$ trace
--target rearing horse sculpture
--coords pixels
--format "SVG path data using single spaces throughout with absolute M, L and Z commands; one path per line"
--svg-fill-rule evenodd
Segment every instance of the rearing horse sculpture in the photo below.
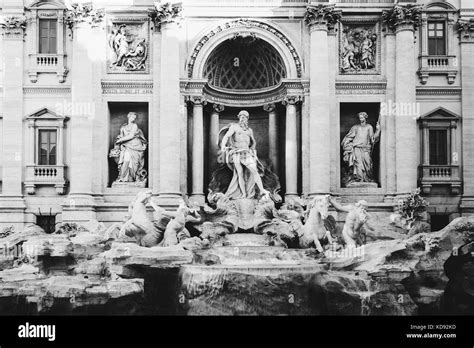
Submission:
M 307 217 L 305 223 L 298 232 L 300 248 L 309 248 L 313 242 L 320 254 L 324 252 L 321 243 L 327 241 L 332 244 L 334 241 L 330 233 L 325 227 L 324 220 L 328 217 L 329 213 L 328 212 L 330 203 L 329 200 L 329 195 L 321 195 L 313 198 L 312 202 L 308 207 L 309 212 Z

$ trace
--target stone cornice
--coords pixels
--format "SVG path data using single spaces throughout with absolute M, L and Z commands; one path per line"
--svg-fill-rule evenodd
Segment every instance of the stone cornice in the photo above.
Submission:
M 148 15 L 150 19 L 153 24 L 155 31 L 159 31 L 164 24 L 171 23 L 179 23 L 182 19 L 182 15 L 183 9 L 181 3 L 174 4 L 167 2 L 168 3 L 161 4 L 155 3 L 155 7 L 148 11 Z
M 335 5 L 328 5 L 320 4 L 316 6 L 314 5 L 307 6 L 304 17 L 304 21 L 307 25 L 311 27 L 317 25 L 326 27 L 328 29 L 333 29 L 340 20 L 342 16 L 342 12 L 339 10 L 335 10 Z
M 456 29 L 459 33 L 461 42 L 469 42 L 474 43 L 474 18 L 470 18 L 469 20 L 460 18 L 457 22 L 456 25 Z
M 52 87 L 24 87 L 23 90 L 24 94 L 55 94 L 53 95 L 60 94 L 70 94 L 71 92 L 71 88 L 69 87 L 62 88 Z
M 104 20 L 105 14 L 104 9 L 94 9 L 93 4 L 72 4 L 70 8 L 66 10 L 64 21 L 71 31 L 77 23 L 87 23 L 92 27 L 96 27 Z
M 444 88 L 446 87 L 417 87 L 416 92 L 417 96 L 433 96 L 454 95 L 461 95 L 462 93 L 462 88 L 460 87 Z
M 382 19 L 389 29 L 394 30 L 401 28 L 409 27 L 411 29 L 416 30 L 421 23 L 422 18 L 421 13 L 422 7 L 418 5 L 409 4 L 405 6 L 396 5 L 390 10 L 386 10 L 382 12 Z
M 336 82 L 336 93 L 339 94 L 385 94 L 386 90 L 387 82 L 384 81 L 380 82 L 356 82 L 350 81 L 346 82 L 339 81 L 341 82 Z
M 101 84 L 103 94 L 153 94 L 153 81 L 102 81 Z

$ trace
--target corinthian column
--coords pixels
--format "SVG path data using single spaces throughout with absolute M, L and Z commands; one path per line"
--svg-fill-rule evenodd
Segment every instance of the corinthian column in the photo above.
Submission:
M 466 18 L 462 18 L 458 21 L 457 26 L 460 37 L 461 52 L 462 90 L 462 131 L 463 167 L 463 183 L 464 187 L 461 208 L 463 214 L 474 214 L 474 140 L 474 79 L 474 23 Z M 465 1 L 463 8 L 474 11 L 474 5 L 470 2 Z
M 397 106 L 396 110 L 408 111 L 408 113 L 399 114 L 395 115 L 396 143 L 396 187 L 398 195 L 404 195 L 414 190 L 417 186 L 417 170 L 419 163 L 417 148 L 419 148 L 418 144 L 416 119 L 418 115 L 414 114 L 418 109 L 416 106 L 416 68 L 414 31 L 421 22 L 420 8 L 412 5 L 404 6 L 396 5 L 392 10 L 383 12 L 383 20 L 391 30 L 395 31 L 396 38 L 395 75 L 395 102 Z
M 269 144 L 269 157 L 271 161 L 272 167 L 272 172 L 278 173 L 278 128 L 276 107 L 275 104 L 268 104 L 263 107 L 264 111 L 268 112 L 269 120 L 268 124 Z
M 203 190 L 204 182 L 203 178 L 204 172 L 204 143 L 203 110 L 203 105 L 205 102 L 202 97 L 191 97 L 190 100 L 193 104 L 193 120 L 192 143 L 192 192 L 191 196 L 192 200 L 201 204 L 204 203 L 204 197 Z
M 285 197 L 288 198 L 296 197 L 298 195 L 297 190 L 298 162 L 297 137 L 297 126 L 296 103 L 301 99 L 296 96 L 287 96 L 283 102 L 286 106 L 286 123 L 285 146 L 285 167 L 286 189 L 286 193 Z
M 97 175 L 93 163 L 93 157 L 96 152 L 94 146 L 94 122 L 96 117 L 95 110 L 95 99 L 100 92 L 99 68 L 95 58 L 97 57 L 97 48 L 93 45 L 97 36 L 96 28 L 103 20 L 103 13 L 100 9 L 93 13 L 87 12 L 83 7 L 78 6 L 71 9 L 68 17 L 73 18 L 69 24 L 72 28 L 73 38 L 72 71 L 74 72 L 71 76 L 71 102 L 74 110 L 81 110 L 71 115 L 70 140 L 70 153 L 71 157 L 69 170 L 70 190 L 68 197 L 63 205 L 63 221 L 72 222 L 83 222 L 96 219 L 95 202 L 93 195 L 93 178 Z
M 22 172 L 24 160 L 23 154 L 28 152 L 23 150 L 23 75 L 24 69 L 23 60 L 24 54 L 23 45 L 24 31 L 26 24 L 26 19 L 23 15 L 23 7 L 15 8 L 19 5 L 10 0 L 4 2 L 4 10 L 16 10 L 20 12 L 5 19 L 6 26 L 2 29 L 3 48 L 0 52 L 3 63 L 3 133 L 0 133 L 0 139 L 3 143 L 2 193 L 0 197 L 0 223 L 12 224 L 16 228 L 23 228 L 25 204 L 23 200 L 22 177 Z M 31 147 L 28 151 L 35 151 Z
M 219 104 L 213 104 L 213 109 L 210 118 L 210 124 L 209 147 L 209 155 L 210 169 L 211 173 L 216 169 L 217 163 L 217 155 L 219 148 L 218 149 L 219 127 L 219 121 L 220 113 L 224 110 L 224 106 Z
M 309 6 L 306 11 L 305 18 L 305 23 L 309 26 L 310 34 L 310 95 L 309 99 L 310 109 L 309 132 L 310 137 L 309 156 L 310 167 L 309 174 L 309 186 L 310 194 L 320 194 L 329 193 L 330 189 L 330 173 L 331 161 L 330 152 L 331 140 L 330 119 L 331 115 L 329 102 L 330 98 L 329 89 L 335 86 L 329 86 L 329 70 L 328 31 L 332 29 L 339 20 L 341 15 L 339 11 L 335 11 L 334 6 L 322 5 L 317 6 Z
M 160 81 L 154 81 L 160 84 L 159 96 L 159 103 L 158 137 L 159 147 L 158 190 L 160 199 L 170 204 L 176 203 L 181 196 L 180 180 L 181 166 L 181 130 L 184 126 L 183 119 L 179 113 L 180 108 L 179 53 L 179 30 L 178 23 L 181 17 L 182 9 L 180 4 L 156 4 L 156 8 L 150 11 L 150 16 L 154 24 L 155 30 L 161 30 L 161 57 L 159 66 L 160 72 Z

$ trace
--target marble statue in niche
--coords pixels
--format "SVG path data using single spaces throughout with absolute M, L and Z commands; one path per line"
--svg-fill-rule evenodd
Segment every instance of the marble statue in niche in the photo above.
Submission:
M 118 24 L 114 23 L 110 31 L 108 42 L 109 47 L 108 52 L 108 72 L 111 73 L 138 72 L 146 72 L 147 70 L 148 49 L 146 36 L 147 37 L 145 24 Z
M 252 129 L 248 125 L 249 113 L 243 110 L 238 113 L 239 123 L 233 123 L 224 129 L 225 133 L 221 143 L 221 151 L 225 156 L 225 160 L 229 167 L 233 172 L 233 177 L 225 195 L 235 198 L 252 198 L 255 194 L 255 186 L 258 188 L 261 195 L 269 195 L 269 192 L 263 186 L 262 180 L 257 168 L 258 159 L 256 153 L 256 141 L 254 137 Z
M 375 133 L 371 124 L 367 123 L 368 115 L 364 112 L 359 112 L 358 116 L 360 123 L 353 126 L 343 139 L 341 144 L 343 152 L 343 161 L 345 165 L 345 174 L 343 177 L 343 185 L 346 187 L 357 186 L 363 183 L 375 183 L 373 167 L 373 155 L 374 145 L 379 141 L 381 130 L 379 120 L 377 123 Z
M 346 25 L 344 26 L 341 34 L 340 55 L 340 65 L 342 73 L 365 73 L 375 71 L 377 66 L 376 62 L 377 44 L 377 38 L 378 38 L 375 25 L 371 27 L 367 27 Z
M 145 161 L 144 154 L 147 147 L 147 142 L 142 131 L 138 126 L 136 122 L 138 115 L 134 112 L 129 112 L 127 116 L 128 122 L 120 127 L 119 133 L 115 140 L 114 147 L 110 152 L 109 156 L 114 159 L 118 167 L 118 177 L 112 186 L 123 184 L 132 184 L 141 187 L 145 187 L 147 179 L 147 172 L 145 168 Z

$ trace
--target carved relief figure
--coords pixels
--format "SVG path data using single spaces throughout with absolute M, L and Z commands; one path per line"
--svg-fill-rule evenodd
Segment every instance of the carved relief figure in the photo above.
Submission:
M 109 60 L 109 72 L 140 71 L 146 71 L 146 63 L 148 56 L 148 50 L 145 37 L 146 33 L 143 28 L 145 24 L 132 24 L 128 25 L 124 24 L 115 24 L 112 28 L 108 39 L 111 52 L 111 57 Z
M 147 146 L 147 142 L 142 131 L 136 123 L 137 115 L 134 111 L 127 114 L 128 122 L 121 126 L 119 134 L 116 139 L 114 148 L 111 151 L 109 156 L 115 159 L 117 163 L 119 174 L 116 182 L 134 182 L 140 184 L 145 185 L 147 176 L 147 172 L 144 168 L 144 153 Z
M 222 130 L 226 132 L 221 143 L 221 150 L 225 157 L 225 161 L 230 169 L 233 171 L 233 176 L 225 195 L 232 198 L 253 198 L 255 195 L 255 186 L 258 187 L 260 195 L 268 195 L 269 191 L 265 190 L 257 166 L 258 160 L 256 152 L 256 142 L 252 130 L 248 125 L 249 113 L 243 110 L 238 113 L 239 123 L 233 123 Z
M 377 122 L 375 133 L 372 126 L 367 121 L 368 115 L 364 111 L 357 114 L 361 123 L 353 126 L 343 139 L 341 144 L 343 151 L 343 161 L 346 166 L 346 174 L 343 180 L 343 185 L 348 186 L 356 182 L 374 182 L 373 163 L 372 157 L 374 145 L 380 140 L 380 124 Z
M 377 35 L 375 32 L 375 26 L 371 28 L 348 26 L 344 26 L 341 36 L 341 50 L 340 54 L 341 64 L 341 73 L 355 73 L 369 71 L 376 68 Z

